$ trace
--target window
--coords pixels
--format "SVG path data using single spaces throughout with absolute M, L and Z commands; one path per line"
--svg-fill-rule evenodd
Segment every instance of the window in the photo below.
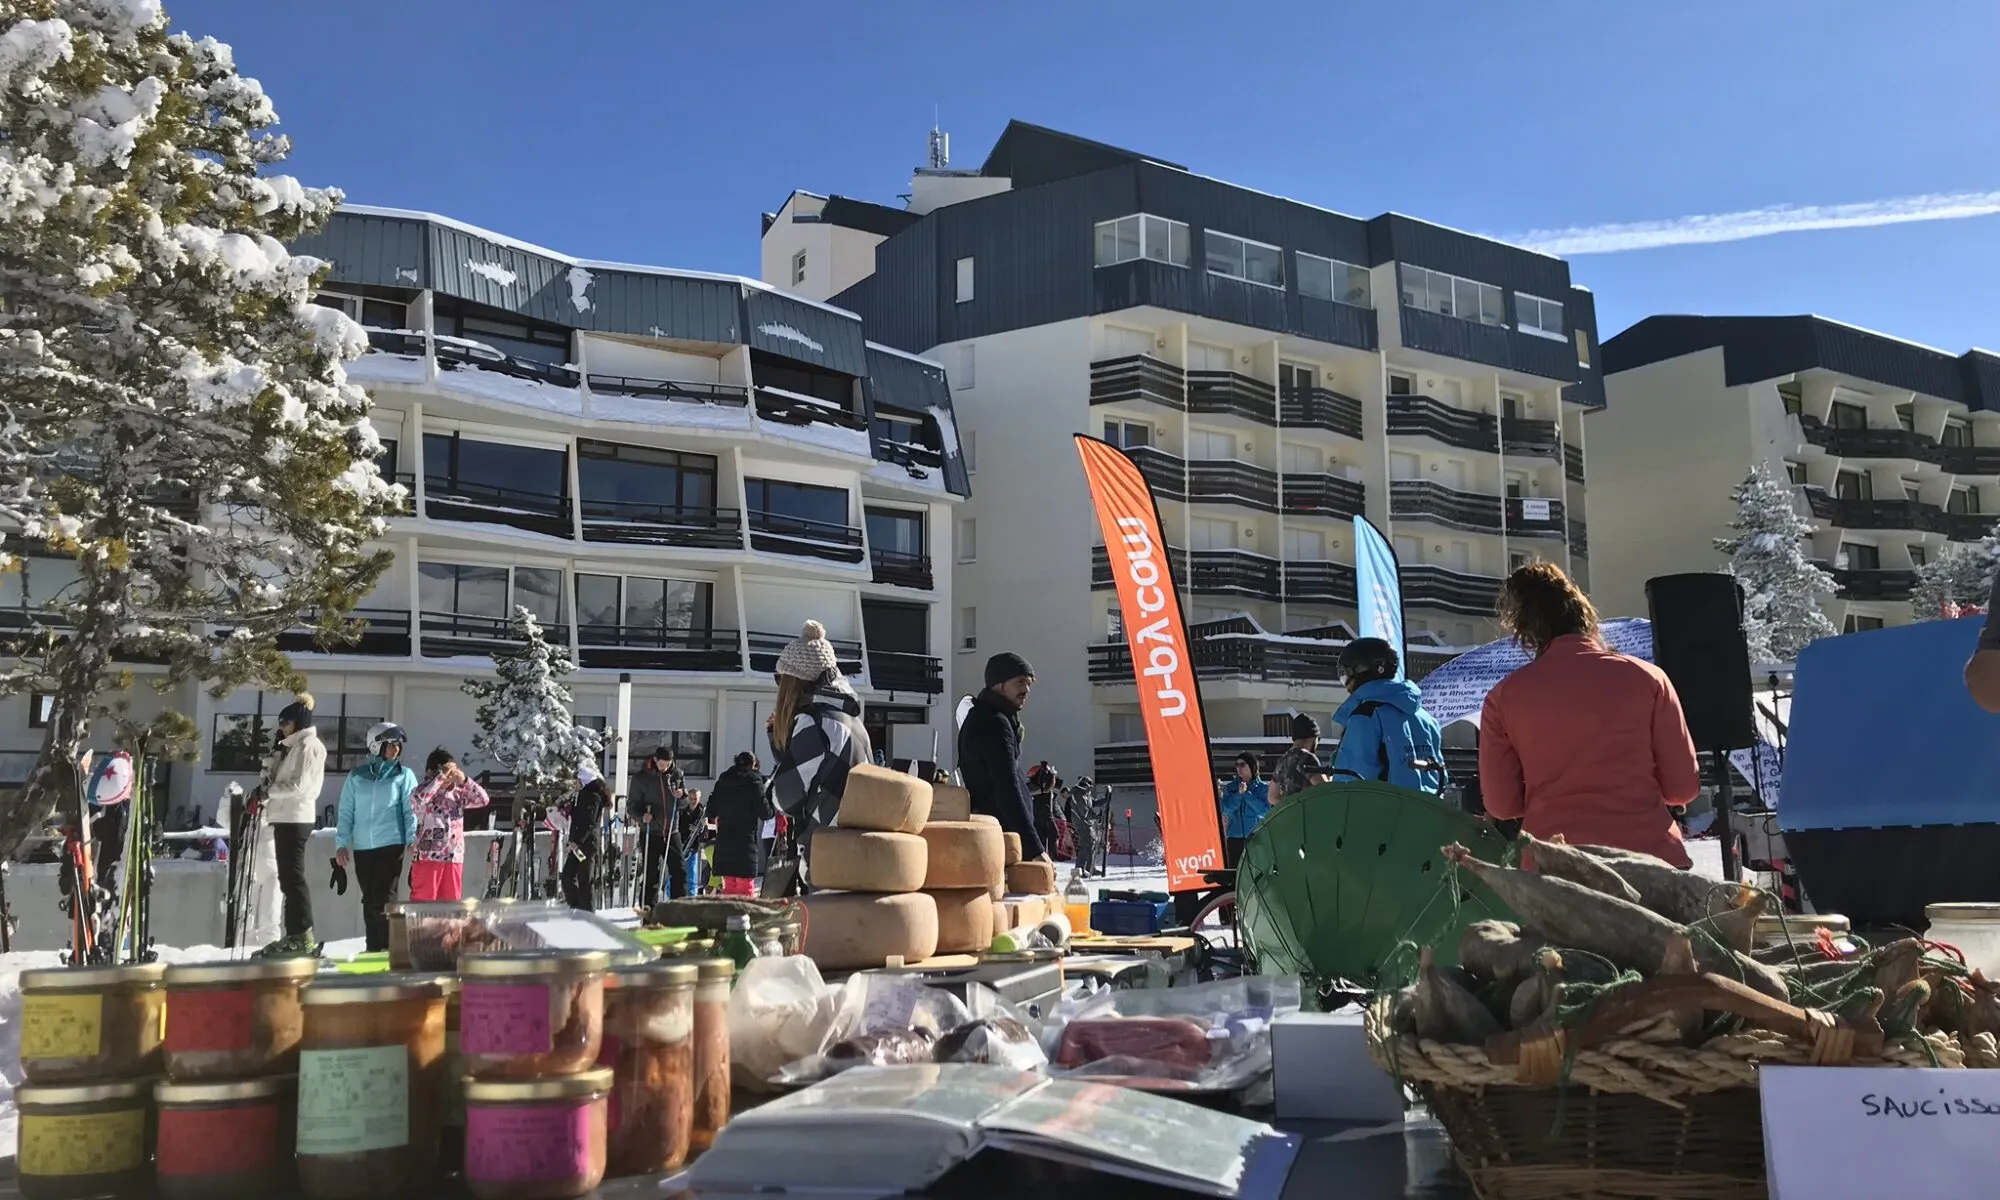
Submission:
M 905 510 L 868 508 L 865 515 L 868 539 L 873 553 L 902 561 L 915 561 L 925 557 L 925 518 L 923 513 Z
M 1515 292 L 1516 326 L 1519 331 L 1558 340 L 1564 338 L 1563 313 L 1562 304 L 1525 293 Z
M 365 327 L 381 329 L 401 329 L 407 325 L 407 306 L 404 302 L 360 297 L 335 293 L 322 292 L 314 297 L 313 303 L 341 311 Z
M 871 434 L 877 442 L 885 444 L 896 443 L 908 446 L 931 448 L 927 439 L 923 436 L 924 424 L 922 419 L 884 412 L 878 409 L 871 422 Z
M 1873 545 L 1852 543 L 1842 543 L 1838 550 L 1842 564 L 1846 569 L 1871 571 L 1880 569 L 1879 547 Z
M 579 486 L 586 514 L 616 516 L 623 512 L 639 517 L 664 510 L 673 514 L 712 513 L 716 505 L 718 460 L 713 456 L 584 439 L 578 440 Z
M 1282 249 L 1210 230 L 1204 230 L 1206 266 L 1209 273 L 1243 280 L 1265 286 L 1280 288 L 1284 286 L 1284 258 Z
M 29 696 L 28 729 L 46 729 L 52 720 L 54 698 L 48 694 L 40 692 L 31 692 Z
M 954 377 L 954 386 L 956 390 L 967 390 L 975 387 L 975 345 L 968 344 L 959 348 L 959 368 Z
M 1195 517 L 1190 522 L 1190 543 L 1193 550 L 1225 550 L 1237 548 L 1238 528 L 1235 522 L 1223 519 Z
M 1799 416 L 1802 412 L 1802 386 L 1795 380 L 1776 385 L 1785 413 Z
M 1895 410 L 1899 426 L 1904 431 L 1914 431 L 1913 410 L 1913 405 L 1898 405 Z
M 1116 744 L 1146 743 L 1147 739 L 1142 715 L 1134 713 L 1111 713 L 1109 717 L 1109 742 Z
M 861 411 L 857 402 L 857 381 L 854 377 L 809 366 L 753 348 L 751 362 L 753 378 L 759 387 L 776 388 L 821 400 L 840 410 L 851 413 Z
M 1498 327 L 1505 324 L 1501 289 L 1493 285 L 1453 276 L 1421 267 L 1405 264 L 1400 266 L 1402 303 L 1407 306 Z
M 432 562 L 419 562 L 419 608 L 422 613 L 455 616 L 485 617 L 500 621 L 511 618 L 515 607 L 526 607 L 545 627 L 564 624 L 567 611 L 563 602 L 562 570 L 554 568 L 484 566 Z
M 804 283 L 806 275 L 807 253 L 804 249 L 793 254 L 791 266 L 791 281 L 793 286 L 799 286 Z
M 1143 423 L 1107 420 L 1105 427 L 1105 440 L 1113 445 L 1126 450 L 1149 446 L 1152 430 L 1151 426 Z
M 898 603 L 865 598 L 862 602 L 863 629 L 870 653 L 925 655 L 930 654 L 929 606 L 924 604 Z
M 1579 328 L 1574 331 L 1574 339 L 1577 350 L 1577 356 L 1579 365 L 1586 368 L 1591 366 L 1589 348 L 1589 336 L 1586 330 Z
M 1388 394 L 1394 396 L 1410 396 L 1416 394 L 1414 377 L 1405 374 L 1391 373 L 1388 378 Z
M 960 435 L 962 460 L 968 475 L 977 474 L 977 431 L 961 428 Z
M 669 630 L 708 632 L 712 629 L 712 587 L 710 583 L 650 577 L 579 573 L 574 577 L 580 641 L 615 637 L 627 631 L 654 632 Z
M 454 433 L 425 433 L 423 440 L 424 468 L 427 492 L 493 497 L 537 497 L 558 500 L 568 496 L 567 454 L 561 449 L 477 440 Z
M 1972 488 L 1954 488 L 1948 497 L 1946 511 L 1952 513 L 1975 514 L 1982 512 L 1977 490 Z
M 1884 629 L 1884 622 L 1881 617 L 1856 615 L 1850 615 L 1845 618 L 1843 633 L 1852 633 Z
M 1502 417 L 1506 420 L 1514 420 L 1521 416 L 1523 407 L 1526 402 L 1522 397 L 1513 394 L 1501 393 Z
M 1920 545 L 1913 544 L 1908 547 L 1909 559 L 1912 567 L 1924 567 L 1928 561 L 1926 549 Z
M 631 743 L 627 749 L 628 771 L 635 775 L 644 768 L 646 760 L 657 749 L 666 748 L 672 751 L 675 764 L 684 776 L 691 779 L 713 778 L 711 755 L 711 734 L 706 731 L 633 730 L 630 735 Z
M 921 726 L 929 729 L 929 716 L 925 707 L 869 704 L 864 708 L 863 721 L 878 765 L 885 765 L 895 761 L 896 741 L 894 730 L 898 727 Z M 929 739 L 924 739 L 920 753 L 931 754 Z M 910 748 L 907 739 L 903 744 L 906 750 Z
M 1867 412 L 1863 406 L 1837 401 L 1832 403 L 1828 424 L 1835 429 L 1862 430 L 1868 429 Z
M 1526 553 L 1516 552 L 1510 552 L 1508 556 L 1508 569 L 1510 574 L 1527 565 L 1529 557 Z
M 1298 251 L 1298 287 L 1302 295 L 1364 307 L 1372 306 L 1370 278 L 1367 268 Z
M 293 700 L 289 694 L 259 693 L 248 710 L 213 715 L 208 771 L 246 774 L 256 772 L 274 744 L 278 712 Z M 346 773 L 370 757 L 365 736 L 369 728 L 387 719 L 387 696 L 366 694 L 320 695 L 314 721 L 327 748 L 326 770 Z
M 1189 227 L 1184 223 L 1144 214 L 1139 214 L 1099 223 L 1095 226 L 1095 266 L 1102 267 L 1143 258 L 1184 268 L 1189 262 Z
M 1188 432 L 1189 459 L 1199 461 L 1221 461 L 1234 460 L 1236 456 L 1236 442 L 1233 434 L 1196 429 Z
M 975 518 L 962 518 L 958 523 L 958 561 L 962 563 L 977 561 L 977 527 Z
M 571 360 L 571 337 L 569 329 L 536 324 L 499 309 L 489 309 L 438 296 L 432 304 L 435 333 L 486 344 L 506 354 L 549 364 L 561 364 Z
M 1835 482 L 1835 498 L 1843 500 L 1857 500 L 1870 501 L 1874 499 L 1872 477 L 1861 472 L 1843 470 L 1837 474 Z
M 958 646 L 963 653 L 977 650 L 977 607 L 961 607 L 958 611 L 958 623 L 959 627 Z
M 1106 609 L 1106 640 L 1110 642 L 1122 642 L 1125 638 L 1125 628 L 1121 608 L 1115 604 Z
M 1801 485 L 1806 483 L 1806 468 L 1802 463 L 1787 461 L 1785 465 L 1785 471 L 1790 483 Z
M 844 489 L 751 477 L 745 480 L 747 502 L 754 516 L 777 519 L 777 524 L 798 526 L 803 530 L 844 530 L 848 528 L 849 494 Z
M 1943 428 L 1940 444 L 1950 447 L 1968 447 L 1972 445 L 1969 428 L 1965 422 L 1949 421 Z
M 973 300 L 975 293 L 975 258 L 967 256 L 956 259 L 956 302 L 963 303 Z

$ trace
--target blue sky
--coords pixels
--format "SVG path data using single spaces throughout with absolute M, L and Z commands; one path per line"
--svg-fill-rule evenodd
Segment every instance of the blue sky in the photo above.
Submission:
M 1440 2 L 1019 0 L 1004 4 L 657 0 L 344 0 L 335 6 L 268 0 L 167 0 L 174 26 L 234 44 L 240 68 L 264 82 L 297 146 L 291 169 L 309 183 L 342 186 L 352 201 L 433 210 L 581 256 L 757 274 L 757 217 L 796 187 L 897 203 L 938 105 L 958 165 L 976 165 L 1010 116 L 1177 160 L 1200 172 L 1364 217 L 1392 209 L 1470 230 L 1497 233 L 1659 220 L 1787 205 L 1831 205 L 2000 188 L 2000 75 L 1990 68 L 2000 9 L 1988 0 L 1934 0 L 1919 7 L 1833 0 Z M 1574 278 L 1597 293 L 1604 336 L 1651 312 L 1817 313 L 1952 349 L 2000 346 L 2000 304 L 1978 279 L 2000 275 L 2000 215 L 1574 257 Z

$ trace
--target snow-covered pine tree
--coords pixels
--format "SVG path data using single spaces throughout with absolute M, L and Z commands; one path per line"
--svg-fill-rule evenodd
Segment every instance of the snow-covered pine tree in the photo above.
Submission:
M 1838 632 L 1821 609 L 1821 595 L 1835 590 L 1834 578 L 1807 558 L 1802 542 L 1813 531 L 1809 522 L 1797 513 L 1791 488 L 1775 480 L 1760 461 L 1732 493 L 1739 507 L 1731 537 L 1715 539 L 1715 548 L 1731 556 L 1730 571 L 1739 579 L 1745 594 L 1744 626 L 1753 663 L 1789 662 L 1812 640 Z
M 1952 544 L 1936 558 L 1918 569 L 1918 579 L 1910 599 L 1912 618 L 1917 621 L 1941 619 L 1945 604 L 1985 607 L 1990 599 L 1996 566 L 2000 561 L 2000 524 L 1996 524 L 1978 544 Z
M 505 769 L 513 771 L 523 793 L 540 795 L 566 783 L 580 766 L 594 761 L 602 749 L 599 732 L 576 723 L 572 716 L 573 697 L 561 681 L 574 667 L 566 650 L 548 643 L 537 620 L 526 607 L 517 607 L 512 626 L 520 647 L 495 656 L 496 678 L 465 681 L 462 690 L 480 701 L 475 718 L 480 730 L 473 738 L 473 747 Z
M 0 810 L 0 855 L 11 851 L 75 785 L 69 766 L 98 718 L 115 719 L 122 742 L 185 738 L 193 729 L 185 715 L 138 723 L 123 698 L 134 682 L 124 663 L 143 657 L 166 665 L 148 681 L 165 690 L 194 679 L 218 688 L 296 685 L 298 675 L 274 645 L 278 633 L 309 620 L 334 633 L 389 560 L 366 547 L 399 497 L 372 465 L 380 444 L 367 419 L 367 395 L 347 382 L 342 364 L 366 349 L 361 329 L 337 312 L 308 303 L 322 262 L 288 254 L 283 244 L 322 226 L 341 197 L 265 171 L 290 151 L 258 83 L 238 75 L 229 46 L 168 32 L 158 0 L 0 0 L 0 397 L 0 564 L 43 633 L 7 642 L 0 692 L 43 692 L 51 706 L 37 766 L 20 796 Z

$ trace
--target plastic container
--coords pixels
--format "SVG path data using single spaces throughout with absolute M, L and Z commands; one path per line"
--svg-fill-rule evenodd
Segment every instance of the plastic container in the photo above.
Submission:
M 405 901 L 392 901 L 385 905 L 384 910 L 388 926 L 388 951 L 390 970 L 395 971 L 411 970 L 413 966 L 410 957 L 409 930 L 403 910 Z
M 468 1075 L 479 1080 L 530 1080 L 569 1075 L 594 1067 L 600 1054 L 603 1026 L 605 974 L 610 957 L 602 951 L 534 950 L 468 954 L 459 962 L 462 984 L 460 1045 Z
M 1064 913 L 1074 934 L 1086 934 L 1091 932 L 1090 919 L 1091 900 L 1088 888 L 1083 882 L 1080 873 L 1073 872 L 1064 894 Z
M 608 981 L 605 1002 L 605 1030 L 600 1064 L 614 1070 L 609 1106 L 609 1170 L 612 1175 L 662 1174 L 682 1166 L 689 1148 L 693 1100 L 693 1007 L 699 967 L 685 963 L 658 963 L 614 971 Z
M 731 1108 L 731 1065 L 728 1020 L 729 996 L 736 964 L 728 958 L 708 958 L 697 963 L 698 976 L 693 995 L 692 1049 L 693 1097 L 689 1142 L 692 1152 L 707 1150 L 728 1120 Z
M 438 1163 L 439 1131 L 445 1104 L 445 993 L 435 980 L 385 974 L 316 983 L 302 992 L 305 1015 L 298 1093 L 297 1160 L 301 1189 L 310 1200 L 381 1200 L 432 1181 Z
M 169 1077 L 178 1082 L 212 1079 L 243 1079 L 279 1074 L 295 1074 L 303 1021 L 300 991 L 318 973 L 317 959 L 261 959 L 168 967 L 164 979 L 166 994 L 165 1065 Z
M 22 997 L 20 1057 L 25 1081 L 38 1084 L 120 1082 L 161 1073 L 166 995 L 161 985 L 166 965 L 157 963 L 120 966 L 29 970 L 20 974 Z
M 1925 914 L 1928 927 L 1925 935 L 1929 940 L 1955 946 L 1964 954 L 1967 967 L 1980 969 L 1988 978 L 2000 977 L 2000 903 L 1939 903 L 1926 906 Z
M 461 953 L 508 948 L 492 927 L 489 905 L 476 898 L 454 901 L 406 901 L 399 906 L 400 922 L 404 930 L 404 951 L 412 969 L 420 971 L 453 971 Z M 397 921 L 392 917 L 392 940 Z
M 85 1197 L 124 1196 L 143 1192 L 151 1178 L 150 1160 L 153 1140 L 152 1097 L 155 1079 L 68 1086 L 24 1085 L 14 1091 L 18 1111 L 16 1186 L 25 1200 L 80 1200 Z
M 257 1200 L 289 1191 L 294 1177 L 297 1076 L 268 1076 L 236 1082 L 159 1083 L 154 1093 L 158 1114 L 156 1189 L 163 1200 Z
M 1760 949 L 1785 945 L 1788 941 L 1796 946 L 1816 942 L 1819 930 L 1824 929 L 1843 950 L 1849 949 L 1850 923 L 1846 917 L 1838 914 L 1787 914 L 1783 916 L 1763 916 L 1756 919 L 1753 939 L 1755 948 Z
M 467 1081 L 466 1188 L 476 1200 L 573 1200 L 594 1190 L 605 1176 L 607 1161 L 607 1102 L 614 1072 L 595 1068 L 580 1074 L 534 1081 Z

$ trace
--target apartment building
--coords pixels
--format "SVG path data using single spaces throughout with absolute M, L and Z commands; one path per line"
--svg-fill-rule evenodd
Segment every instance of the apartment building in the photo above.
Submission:
M 1415 672 L 1490 636 L 1498 583 L 1511 564 L 1542 557 L 1587 574 L 1582 412 L 1602 404 L 1592 301 L 1560 260 L 1393 213 L 1365 220 L 1207 177 L 1169 161 L 1013 121 L 978 168 L 955 169 L 938 153 L 911 180 L 904 208 L 795 191 L 763 224 L 765 276 L 861 313 L 876 337 L 946 365 L 975 495 L 958 513 L 950 691 L 977 691 L 985 657 L 999 649 L 1023 652 L 1041 671 L 1026 722 L 1030 755 L 1110 783 L 1149 785 L 1150 769 L 1110 573 L 1071 439 L 1084 432 L 1121 445 L 1142 469 L 1158 497 L 1189 622 L 1218 772 L 1243 748 L 1274 754 L 1293 711 L 1313 712 L 1331 738 L 1340 689 L 1334 664 L 1356 621 L 1351 517 L 1364 513 L 1391 536 L 1402 562 Z
M 1810 555 L 1832 570 L 1838 589 L 1824 600 L 1834 627 L 1850 632 L 1906 623 L 1917 569 L 1955 543 L 1977 542 L 2000 517 L 2000 412 L 2000 356 L 1976 349 L 1959 355 L 1815 316 L 1704 317 L 1654 315 L 1604 342 L 1604 385 L 1610 403 L 1589 419 L 1592 476 L 1593 598 L 1609 612 L 1644 614 L 1644 580 L 1665 573 L 1720 570 L 1727 558 L 1712 547 L 1737 512 L 1730 493 L 1757 461 L 1795 484 L 1799 510 L 1815 522 Z
M 525 605 L 580 666 L 570 680 L 580 721 L 611 725 L 620 678 L 631 677 L 631 757 L 670 744 L 690 780 L 709 781 L 745 748 L 769 759 L 763 732 L 776 656 L 808 618 L 822 622 L 863 698 L 874 745 L 887 755 L 930 760 L 952 726 L 942 670 L 951 609 L 953 515 L 968 491 L 950 394 L 939 364 L 871 340 L 854 313 L 745 279 L 679 270 L 585 262 L 433 215 L 349 207 L 299 249 L 333 264 L 318 299 L 367 326 L 371 351 L 348 370 L 374 396 L 385 470 L 411 490 L 410 511 L 390 523 L 395 564 L 356 613 L 366 629 L 357 644 L 324 648 L 302 629 L 283 645 L 308 678 L 330 755 L 326 805 L 335 802 L 343 773 L 365 757 L 364 731 L 384 718 L 404 725 L 419 752 L 446 745 L 475 773 L 490 767 L 471 747 L 475 705 L 460 682 L 491 675 L 492 655 L 510 645 L 509 613 Z M 194 716 L 204 740 L 201 762 L 173 769 L 173 805 L 209 807 L 228 782 L 248 780 L 287 696 L 244 692 L 216 701 L 200 691 L 162 699 L 138 687 L 137 704 L 169 703 Z M 31 620 L 34 600 L 64 586 L 62 560 L 36 560 L 26 577 L 0 576 L 0 622 Z M 24 775 L 39 740 L 33 701 L 0 700 L 5 773 Z

